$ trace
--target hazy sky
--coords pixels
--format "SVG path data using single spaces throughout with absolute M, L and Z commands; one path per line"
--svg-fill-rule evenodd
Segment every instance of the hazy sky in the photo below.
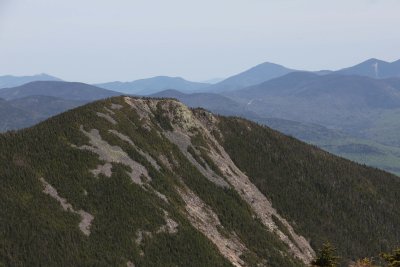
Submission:
M 0 0 L 0 74 L 28 75 L 45 72 L 70 81 L 99 82 L 118 80 L 126 81 L 158 75 L 181 76 L 188 79 L 199 81 L 217 77 L 225 77 L 266 61 L 277 63 L 294 68 L 311 70 L 339 68 L 357 63 L 372 57 L 392 61 L 400 58 L 400 0 L 173 0 Z

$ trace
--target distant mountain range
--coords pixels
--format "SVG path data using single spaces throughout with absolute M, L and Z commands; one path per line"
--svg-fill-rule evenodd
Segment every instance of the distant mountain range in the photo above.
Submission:
M 31 115 L 27 112 L 16 107 L 15 107 L 10 103 L 3 99 L 0 99 L 0 131 L 3 132 L 8 130 L 24 128 L 25 127 L 35 124 L 36 122 Z
M 383 79 L 373 79 L 368 77 L 332 74 L 321 76 L 315 74 L 303 72 L 297 72 L 250 87 L 223 94 L 242 104 L 246 104 L 248 109 L 264 117 L 274 117 L 298 121 L 320 124 L 352 134 L 362 135 L 361 131 L 369 126 L 385 111 L 400 108 L 400 79 L 395 78 Z
M 271 79 L 282 76 L 291 72 L 297 71 L 274 63 L 265 62 L 243 72 L 230 77 L 207 88 L 207 91 L 212 92 L 218 92 L 231 91 L 258 84 Z
M 299 71 L 270 63 L 264 63 L 214 84 L 191 82 L 183 79 L 163 76 L 123 83 L 119 82 L 103 84 L 98 86 L 113 88 L 115 91 L 81 83 L 70 83 L 59 81 L 37 81 L 12 88 L 0 89 L 0 108 L 2 116 L 0 120 L 0 131 L 23 128 L 75 106 L 95 100 L 123 94 L 144 94 L 155 97 L 176 98 L 191 107 L 201 107 L 222 115 L 241 116 L 271 127 L 287 134 L 316 145 L 336 154 L 400 174 L 400 136 L 400 94 L 399 61 L 390 63 L 375 59 L 371 59 L 354 66 L 336 71 L 325 70 L 314 72 Z M 58 79 L 47 75 L 32 76 L 38 79 Z M 24 81 L 23 77 L 19 77 L 20 82 Z M 54 97 L 48 99 L 43 96 Z
M 121 95 L 121 93 L 105 89 L 82 83 L 74 82 L 48 81 L 38 81 L 22 85 L 17 87 L 11 88 L 0 89 L 0 97 L 7 100 L 20 98 L 28 96 L 36 95 L 51 96 L 71 100 L 80 100 L 91 101 L 105 98 L 113 96 Z
M 207 91 L 216 93 L 232 91 L 259 84 L 285 75 L 294 72 L 304 72 L 306 71 L 292 69 L 281 65 L 265 62 L 238 74 L 237 74 L 226 79 L 207 88 Z M 327 70 L 323 70 L 312 72 L 308 71 L 309 73 L 313 73 L 321 76 L 330 74 L 353 75 L 365 76 L 373 78 L 379 78 L 400 77 L 400 60 L 391 63 L 376 59 L 371 59 L 351 67 L 345 68 L 337 71 Z
M 59 98 L 47 96 L 41 96 L 33 95 L 25 97 L 7 101 L 3 99 L 0 99 L 0 132 L 4 132 L 10 130 L 15 130 L 28 127 L 57 114 L 89 102 L 87 101 L 67 100 Z
M 45 74 L 37 74 L 39 75 L 27 76 L 14 76 L 10 75 L 0 76 L 0 89 L 3 88 L 14 87 L 22 85 L 30 82 L 37 81 L 62 81 L 59 78 Z
M 388 62 L 373 58 L 368 60 L 354 66 L 337 71 L 336 73 L 341 74 L 352 75 L 356 75 L 367 76 L 373 78 L 383 78 L 396 77 L 400 77 L 400 60 L 392 62 Z
M 171 89 L 180 91 L 185 93 L 204 92 L 208 92 L 219 93 L 237 90 L 260 84 L 269 80 L 277 78 L 293 72 L 304 72 L 306 71 L 289 68 L 278 64 L 268 62 L 264 62 L 240 73 L 236 74 L 225 79 L 217 78 L 208 80 L 204 82 L 195 82 L 186 80 L 180 77 L 159 76 L 127 82 L 116 81 L 104 83 L 94 84 L 94 86 L 127 94 L 138 95 L 150 95 L 165 90 Z M 336 71 L 330 70 L 324 70 L 309 72 L 320 75 L 336 74 L 345 75 L 354 75 L 365 76 L 373 78 L 379 78 L 400 77 L 400 60 L 392 62 L 388 62 L 372 58 L 354 66 L 341 69 Z M 45 74 L 29 76 L 0 76 L 0 88 L 15 87 L 34 81 L 61 81 L 61 79 Z
M 38 81 L 28 83 L 17 87 L 11 88 L 0 89 L 0 133 L 9 130 L 14 130 L 31 126 L 43 120 L 72 108 L 79 106 L 92 101 L 113 96 L 117 96 L 122 93 L 112 91 L 81 83 L 53 81 Z
M 278 130 L 282 132 L 318 146 L 338 155 L 400 174 L 400 148 L 400 139 L 398 135 L 400 128 L 400 79 L 392 78 L 379 80 L 361 76 L 341 75 L 335 73 L 323 76 L 308 72 L 294 72 L 286 75 L 263 83 L 258 85 L 231 92 L 226 92 L 222 95 L 210 93 L 184 94 L 171 90 L 158 93 L 153 96 L 175 98 L 192 107 L 201 107 L 223 115 L 231 115 L 244 117 Z
M 189 92 L 200 91 L 210 86 L 211 85 L 207 83 L 191 82 L 179 77 L 158 76 L 150 78 L 137 80 L 130 82 L 118 82 L 120 81 L 98 84 L 96 86 L 107 89 L 124 93 L 128 94 L 143 95 L 148 95 L 153 94 L 160 91 L 168 89 L 173 89 L 185 92 Z

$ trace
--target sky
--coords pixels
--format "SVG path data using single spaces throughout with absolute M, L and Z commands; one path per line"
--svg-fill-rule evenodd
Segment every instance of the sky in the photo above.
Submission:
M 227 77 L 264 62 L 273 62 L 292 68 L 306 70 L 337 69 L 355 64 L 370 58 L 377 58 L 388 61 L 400 60 L 400 14 L 400 0 L 203 0 L 199 1 L 183 0 L 0 0 L 0 75 L 27 75 L 46 73 L 71 81 L 94 83 L 119 80 L 128 81 L 160 75 L 177 76 L 196 81 Z

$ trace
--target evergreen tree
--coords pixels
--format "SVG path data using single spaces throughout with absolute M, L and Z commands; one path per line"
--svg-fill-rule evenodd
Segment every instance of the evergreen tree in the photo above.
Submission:
M 373 261 L 372 260 L 368 258 L 363 258 L 365 259 L 360 259 L 355 262 L 354 264 L 350 265 L 350 267 L 376 267 L 373 263 Z
M 400 248 L 396 248 L 392 253 L 382 253 L 381 256 L 388 264 L 388 267 L 400 267 Z
M 315 267 L 335 267 L 337 266 L 339 257 L 335 256 L 336 250 L 329 242 L 324 244 L 323 245 L 322 249 L 320 249 L 318 255 L 316 259 L 312 261 L 312 266 Z

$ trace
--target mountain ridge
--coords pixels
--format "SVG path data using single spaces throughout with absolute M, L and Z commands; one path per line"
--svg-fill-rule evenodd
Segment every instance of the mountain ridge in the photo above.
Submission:
M 50 81 L 35 81 L 17 87 L 0 89 L 0 97 L 8 100 L 25 97 L 27 96 L 38 95 L 50 96 L 62 98 L 69 100 L 86 100 L 90 101 L 97 100 L 103 98 L 120 95 L 123 94 L 117 92 L 100 88 L 90 85 L 82 83 L 76 82 Z
M 43 73 L 39 74 L 30 76 L 20 76 L 8 75 L 0 76 L 0 89 L 2 88 L 6 88 L 19 86 L 30 82 L 37 81 L 62 81 L 59 78 Z
M 399 79 L 395 78 L 378 80 L 367 77 L 359 76 L 340 75 L 334 74 L 319 76 L 309 73 L 297 72 L 265 82 L 261 84 L 224 94 L 234 100 L 245 103 L 255 99 L 252 105 L 258 105 L 255 109 L 261 108 L 268 102 L 268 106 L 265 113 L 261 110 L 257 112 L 263 112 L 264 116 L 275 117 L 292 120 L 310 122 L 324 125 L 338 123 L 338 117 L 336 123 L 333 119 L 324 121 L 317 118 L 322 114 L 316 113 L 316 109 L 319 107 L 319 112 L 323 111 L 328 115 L 328 108 L 331 115 L 337 114 L 340 110 L 345 109 L 349 112 L 352 111 L 353 116 L 357 115 L 357 110 L 368 109 L 389 109 L 398 108 L 400 104 L 400 94 Z M 277 109 L 272 113 L 267 113 L 274 108 Z M 299 110 L 294 111 L 294 109 L 301 107 L 301 114 Z M 303 113 L 307 119 L 305 120 L 301 118 Z M 293 110 L 292 115 L 287 115 L 291 110 Z M 280 114 L 278 110 L 281 110 L 285 115 Z
M 278 64 L 268 62 L 264 62 L 244 71 L 237 74 L 229 77 L 222 81 L 210 86 L 207 90 L 211 92 L 218 93 L 226 91 L 231 91 L 239 89 L 264 82 L 266 81 L 286 74 L 297 70 L 290 69 Z
M 96 84 L 96 86 L 107 89 L 129 94 L 144 95 L 148 95 L 156 93 L 158 91 L 169 89 L 181 90 L 187 92 L 191 92 L 200 90 L 205 88 L 211 85 L 207 83 L 195 82 L 191 82 L 180 77 L 158 76 L 149 78 L 141 79 L 130 82 L 111 82 L 99 84 Z
M 0 163 L 0 213 L 10 220 L 0 221 L 0 229 L 9 229 L 2 240 L 5 250 L 0 250 L 0 261 L 10 265 L 20 262 L 32 265 L 50 264 L 65 265 L 89 265 L 188 266 L 303 266 L 314 257 L 314 251 L 327 239 L 335 243 L 345 263 L 352 257 L 369 256 L 395 245 L 400 215 L 397 206 L 400 182 L 396 176 L 342 159 L 269 129 L 239 118 L 217 116 L 202 109 L 190 109 L 176 100 L 126 97 L 115 97 L 88 104 L 51 118 L 31 128 L 0 135 L 0 143 L 3 148 Z M 25 250 L 25 240 L 30 240 L 31 250 Z M 365 212 L 373 207 L 374 213 Z M 321 214 L 315 218 L 309 214 Z
M 400 77 L 400 60 L 389 62 L 374 58 L 372 58 L 355 65 L 335 71 L 339 74 L 356 75 L 360 75 L 379 79 L 393 77 Z

